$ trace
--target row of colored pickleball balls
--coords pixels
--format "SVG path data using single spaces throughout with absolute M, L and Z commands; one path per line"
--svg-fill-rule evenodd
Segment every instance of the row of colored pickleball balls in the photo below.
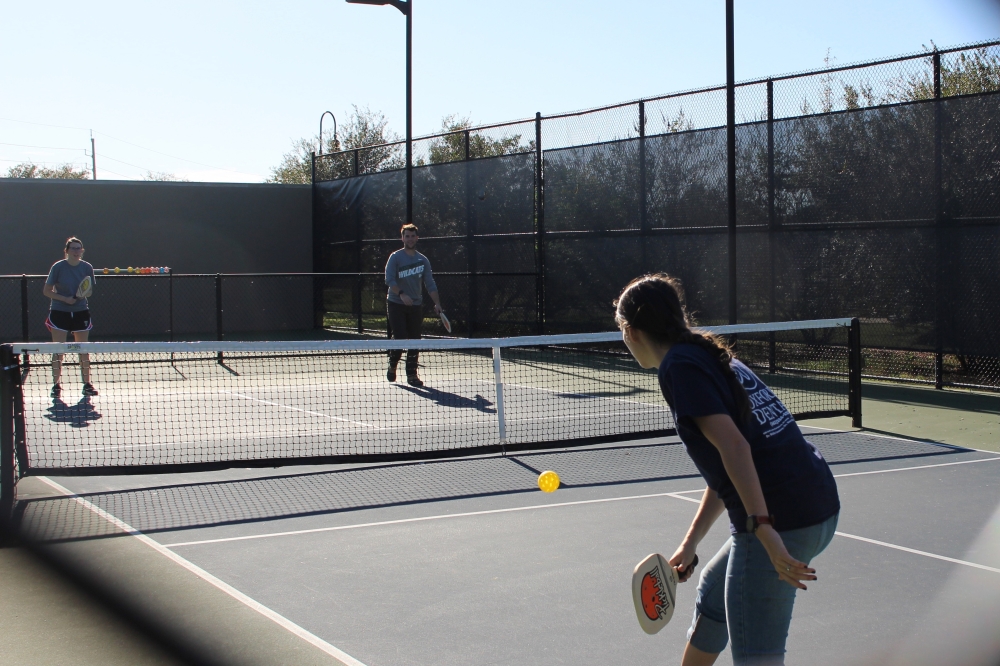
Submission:
M 107 274 L 111 273 L 118 274 L 123 272 L 131 274 L 165 274 L 170 272 L 170 267 L 130 267 L 123 269 L 116 267 L 112 269 L 106 268 L 102 269 L 102 274 Z

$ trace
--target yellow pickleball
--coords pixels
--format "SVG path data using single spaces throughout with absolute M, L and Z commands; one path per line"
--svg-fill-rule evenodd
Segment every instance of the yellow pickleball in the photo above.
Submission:
M 556 491 L 560 485 L 560 478 L 556 472 L 549 470 L 541 473 L 538 479 L 539 488 L 544 492 L 550 493 Z
M 107 274 L 109 273 L 109 269 L 108 268 L 104 268 L 103 270 L 103 274 Z
M 120 273 L 120 269 L 119 267 L 115 267 L 114 269 L 114 273 L 116 274 Z

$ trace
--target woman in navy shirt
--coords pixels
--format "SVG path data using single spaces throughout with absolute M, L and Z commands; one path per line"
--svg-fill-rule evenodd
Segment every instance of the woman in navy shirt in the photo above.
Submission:
M 840 508 L 835 480 L 825 460 L 814 446 L 805 440 L 785 406 L 746 365 L 738 361 L 725 343 L 711 335 L 692 330 L 678 281 L 661 273 L 632 280 L 616 302 L 616 318 L 628 348 L 643 368 L 659 368 L 659 385 L 672 411 L 681 441 L 707 483 L 700 505 L 683 541 L 669 561 L 685 578 L 699 543 L 722 512 L 728 512 L 732 536 L 706 566 L 699 581 L 696 608 L 682 662 L 683 666 L 711 665 L 729 642 L 735 664 L 783 664 L 786 639 L 796 591 L 817 578 L 809 563 L 832 540 Z

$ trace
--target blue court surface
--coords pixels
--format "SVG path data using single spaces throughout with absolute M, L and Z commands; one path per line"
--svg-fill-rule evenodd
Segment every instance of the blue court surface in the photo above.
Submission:
M 234 470 L 183 475 L 25 478 L 20 484 L 18 509 L 23 531 L 52 556 L 210 661 L 236 663 L 407 665 L 532 664 L 678 664 L 693 610 L 694 582 L 679 587 L 675 618 L 659 635 L 647 636 L 638 628 L 629 585 L 633 566 L 651 552 L 673 553 L 693 515 L 704 483 L 677 440 L 672 438 L 559 450 L 411 463 Z M 904 657 L 915 652 L 928 658 L 945 646 L 934 630 L 954 637 L 958 626 L 969 650 L 1000 635 L 995 601 L 1000 595 L 1000 455 L 874 434 L 812 429 L 802 428 L 833 466 L 843 503 L 837 538 L 814 562 L 819 578 L 798 596 L 788 643 L 788 664 L 859 664 L 924 663 Z M 706 562 L 729 536 L 724 517 L 700 546 L 701 560 Z M 565 485 L 552 495 L 537 490 L 539 472 L 557 470 Z M 976 612 L 976 598 L 993 604 L 993 618 Z M 727 652 L 716 663 L 732 663 Z

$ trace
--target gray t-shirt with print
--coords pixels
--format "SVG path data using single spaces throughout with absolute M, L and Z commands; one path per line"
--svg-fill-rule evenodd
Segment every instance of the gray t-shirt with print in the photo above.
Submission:
M 57 294 L 64 296 L 75 296 L 78 288 L 85 277 L 90 276 L 92 283 L 96 282 L 93 266 L 85 261 L 80 261 L 78 265 L 74 267 L 65 259 L 53 264 L 46 280 L 46 285 L 53 285 Z M 89 309 L 88 299 L 81 298 L 71 305 L 59 300 L 50 299 L 50 311 L 79 312 Z
M 385 282 L 388 287 L 397 286 L 404 293 L 412 299 L 414 305 L 422 305 L 422 286 L 426 284 L 428 292 L 437 292 L 437 287 L 432 275 L 431 265 L 427 257 L 416 251 L 413 256 L 408 255 L 403 248 L 392 253 L 387 262 L 385 270 Z M 389 289 L 387 300 L 402 305 L 402 299 Z

